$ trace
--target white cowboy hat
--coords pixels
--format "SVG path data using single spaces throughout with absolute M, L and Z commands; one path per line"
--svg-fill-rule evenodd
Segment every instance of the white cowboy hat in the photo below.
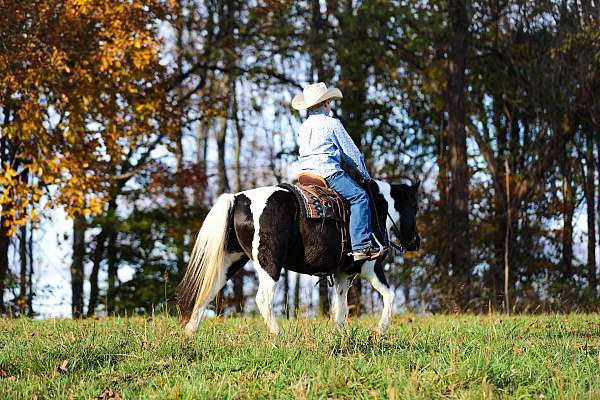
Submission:
M 311 107 L 319 103 L 329 99 L 340 99 L 343 97 L 341 91 L 336 88 L 332 88 L 328 89 L 324 82 L 320 82 L 318 83 L 309 85 L 304 88 L 302 93 L 295 96 L 292 101 L 292 107 L 297 110 L 303 110 Z

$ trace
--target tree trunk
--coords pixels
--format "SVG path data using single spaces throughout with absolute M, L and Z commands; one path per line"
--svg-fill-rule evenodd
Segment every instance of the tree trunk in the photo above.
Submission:
M 93 258 L 93 265 L 89 280 L 90 284 L 90 293 L 87 312 L 87 317 L 90 317 L 95 314 L 95 311 L 98 304 L 99 289 L 98 282 L 98 277 L 101 263 L 104 257 L 104 252 L 107 233 L 107 228 L 103 226 L 96 239 L 96 245 Z
M 8 228 L 4 227 L 1 218 L 0 221 L 0 314 L 4 314 L 6 312 L 6 308 L 4 302 L 5 280 L 9 269 L 8 258 L 8 251 L 10 240 L 8 236 Z
M 181 178 L 183 171 L 183 144 L 182 139 L 183 135 L 183 131 L 179 131 L 177 136 L 176 143 L 176 167 L 177 175 L 176 184 L 177 186 L 176 197 L 175 216 L 177 220 L 175 239 L 177 262 L 177 270 L 180 272 L 185 269 L 185 258 L 184 260 L 185 244 L 184 242 L 185 238 L 184 217 L 185 199 L 183 183 Z
M 587 260 L 588 278 L 589 286 L 593 293 L 594 299 L 597 297 L 597 282 L 596 259 L 595 255 L 596 247 L 596 231 L 595 226 L 596 222 L 595 207 L 595 171 L 594 144 L 592 131 L 588 128 L 586 131 L 586 171 L 585 192 L 587 211 L 588 236 L 587 241 Z
M 117 233 L 114 229 L 111 229 L 108 237 L 107 256 L 108 271 L 107 276 L 107 315 L 114 315 L 115 311 L 116 284 L 118 277 L 117 251 L 116 247 Z
M 562 176 L 563 216 L 562 245 L 562 270 L 563 278 L 569 283 L 571 283 L 572 277 L 573 247 L 573 225 L 574 203 L 574 196 L 571 181 L 571 170 L 569 164 L 569 156 L 567 153 L 566 145 L 563 145 L 563 150 L 560 168 Z
M 438 167 L 437 182 L 436 181 L 439 194 L 439 218 L 441 226 L 448 226 L 448 182 L 449 180 L 447 154 L 448 142 L 448 136 L 444 124 L 444 117 L 440 116 L 437 123 L 440 128 L 436 138 L 437 155 L 436 163 Z M 451 296 L 449 279 L 450 275 L 450 242 L 448 232 L 441 231 L 439 245 L 432 248 L 435 253 L 434 270 L 440 271 L 437 275 L 438 284 L 442 293 L 442 307 L 447 309 L 451 306 L 448 302 Z
M 469 181 L 467 162 L 465 121 L 466 121 L 465 86 L 465 75 L 469 19 L 465 0 L 448 0 L 450 35 L 450 47 L 448 59 L 447 84 L 448 128 L 449 154 L 450 185 L 449 190 L 450 223 L 456 234 L 452 236 L 450 252 L 450 259 L 452 266 L 453 276 L 458 285 L 459 291 L 455 296 L 456 302 L 464 307 L 469 299 L 471 271 L 470 250 L 469 219 L 468 209 L 469 195 L 468 189 Z
M 183 222 L 185 202 L 182 177 L 184 161 L 183 139 L 184 129 L 181 125 L 176 135 L 175 145 L 176 189 L 176 193 L 174 215 L 176 220 L 175 229 L 175 241 L 177 264 L 177 269 L 179 273 L 185 269 L 184 250 L 185 231 Z M 186 19 L 183 1 L 179 1 L 178 8 L 178 12 L 175 21 L 176 36 L 177 68 L 179 74 L 184 73 L 184 38 L 186 26 Z M 178 103 L 180 115 L 185 115 L 184 111 L 188 105 L 186 101 Z M 177 92 L 178 97 L 182 97 L 183 88 L 178 85 Z
M 19 245 L 20 268 L 19 283 L 19 296 L 17 301 L 19 309 L 19 316 L 26 316 L 26 307 L 27 303 L 26 299 L 27 295 L 27 259 L 28 261 L 27 252 L 27 225 L 23 225 L 20 230 Z
M 290 314 L 289 305 L 290 307 L 289 298 L 289 272 L 286 268 L 283 272 L 282 270 L 283 276 L 283 289 L 284 295 L 283 299 L 284 305 L 285 318 L 288 319 L 290 318 Z
M 296 274 L 296 278 L 295 282 L 293 298 L 293 314 L 295 318 L 299 318 L 298 317 L 300 310 L 300 288 L 301 278 L 300 274 Z
M 216 139 L 218 156 L 217 161 L 217 176 L 218 180 L 217 185 L 217 194 L 221 194 L 229 191 L 229 184 L 227 175 L 225 158 L 226 148 L 226 135 L 228 122 L 226 116 L 221 119 L 221 126 L 217 134 L 217 138 Z
M 231 116 L 234 122 L 236 137 L 235 135 L 234 156 L 234 167 L 235 175 L 234 190 L 236 193 L 242 191 L 242 183 L 241 158 L 242 144 L 244 133 L 240 123 L 238 112 L 238 106 L 237 93 L 235 83 L 233 80 L 230 88 L 232 99 L 232 105 Z
M 507 315 L 509 315 L 511 310 L 510 305 L 510 295 L 509 291 L 510 279 L 510 264 L 511 234 L 512 215 L 511 202 L 511 192 L 510 177 L 511 173 L 508 159 L 504 159 L 505 167 L 505 181 L 506 199 L 505 204 L 507 204 L 506 211 L 505 237 L 504 246 L 504 284 L 503 288 L 504 298 L 504 310 Z
M 308 35 L 309 54 L 311 59 L 311 69 L 310 80 L 329 82 L 332 77 L 332 69 L 324 63 L 325 60 L 324 55 L 329 51 L 328 46 L 328 42 L 326 38 L 328 28 L 327 23 L 327 16 L 323 16 L 321 12 L 320 0 L 311 0 L 310 5 L 311 12 L 310 23 L 310 29 Z
M 568 178 L 564 177 L 563 180 L 563 185 L 562 189 L 564 198 L 563 219 L 562 250 L 563 278 L 569 282 L 572 280 L 573 246 L 573 220 L 574 208 L 573 203 L 574 203 L 571 185 Z
M 85 242 L 86 220 L 83 215 L 77 215 L 73 223 L 73 259 L 70 271 L 71 271 L 72 306 L 72 318 L 81 318 L 83 315 L 83 294 L 84 272 Z
M 321 279 L 319 283 L 319 308 L 318 313 L 322 316 L 327 316 L 329 312 L 328 286 L 327 279 Z
M 204 118 L 198 124 L 197 150 L 196 159 L 196 167 L 199 168 L 203 175 L 207 178 L 207 165 L 206 160 L 208 148 L 209 129 L 208 124 Z M 201 209 L 204 208 L 204 204 L 206 193 L 206 185 L 197 185 L 194 189 L 194 206 Z
M 597 132 L 594 136 L 596 140 L 596 174 L 598 178 L 598 183 L 596 187 L 597 193 L 597 198 L 598 200 L 596 204 L 596 211 L 597 227 L 596 232 L 600 233 L 600 161 L 597 160 L 600 158 L 600 132 Z M 600 239 L 596 244 L 600 245 Z M 600 4 L 598 8 L 600 14 Z
M 30 233 L 28 239 L 28 256 L 29 260 L 28 283 L 27 302 L 28 314 L 29 318 L 34 316 L 33 301 L 34 294 L 33 289 L 33 244 L 33 224 L 34 223 L 30 222 Z
M 8 257 L 8 252 L 10 240 L 9 235 L 8 237 L 9 228 L 5 226 L 1 212 L 0 215 L 0 318 L 6 311 L 4 300 L 5 282 L 9 270 Z M 8 162 L 10 161 L 8 156 L 10 144 L 6 135 L 0 135 L 0 165 L 4 165 L 4 162 Z M 5 102 L 6 106 L 4 113 L 4 118 L 3 125 L 7 125 L 9 122 L 11 112 L 10 111 L 10 105 Z M 10 210 L 4 208 L 2 211 L 7 212 Z
M 511 181 L 506 179 L 506 174 L 508 170 L 506 162 L 507 152 L 507 134 L 505 126 L 501 122 L 502 109 L 505 107 L 501 96 L 497 96 L 494 100 L 494 109 L 493 122 L 496 133 L 498 150 L 495 164 L 495 168 L 497 172 L 495 188 L 495 203 L 494 205 L 497 224 L 494 234 L 495 265 L 490 272 L 492 276 L 492 295 L 490 302 L 493 309 L 505 308 L 506 298 L 503 282 L 503 271 L 505 267 L 505 262 L 510 259 L 510 243 L 508 243 L 509 247 L 509 254 L 506 254 L 507 231 L 510 235 L 510 229 L 507 225 L 508 221 L 509 207 L 507 185 Z

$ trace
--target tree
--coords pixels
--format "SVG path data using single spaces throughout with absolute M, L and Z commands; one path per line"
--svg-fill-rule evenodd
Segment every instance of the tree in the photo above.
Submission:
M 469 176 L 467 163 L 466 124 L 467 113 L 465 97 L 465 73 L 468 48 L 469 20 L 467 9 L 467 2 L 463 0 L 448 0 L 449 51 L 448 56 L 447 84 L 448 138 L 450 182 L 448 196 L 449 200 L 450 224 L 455 227 L 457 232 L 450 244 L 450 262 L 452 266 L 452 274 L 457 280 L 457 284 L 466 288 L 467 297 L 464 293 L 457 294 L 456 298 L 463 307 L 467 304 L 459 299 L 468 299 L 471 291 L 471 272 L 469 222 Z
M 122 178 L 113 174 L 112 162 L 124 156 L 135 154 L 137 148 L 147 142 L 159 120 L 167 118 L 169 114 L 163 84 L 165 70 L 158 61 L 159 40 L 152 23 L 163 14 L 163 6 L 158 2 L 128 2 L 106 8 L 101 2 L 84 3 L 75 1 L 49 0 L 35 3 L 11 2 L 6 4 L 0 21 L 3 49 L 0 57 L 1 91 L 4 119 L 2 129 L 4 174 L 0 178 L 4 193 L 0 201 L 2 208 L 2 223 L 10 236 L 30 218 L 35 218 L 37 210 L 58 205 L 65 206 L 69 214 L 77 218 L 77 237 L 84 238 L 84 219 L 90 213 L 102 210 L 110 183 Z M 83 273 L 82 262 L 73 262 L 75 307 L 79 310 L 81 287 L 79 277 Z M 42 194 L 49 199 L 43 204 L 38 204 Z

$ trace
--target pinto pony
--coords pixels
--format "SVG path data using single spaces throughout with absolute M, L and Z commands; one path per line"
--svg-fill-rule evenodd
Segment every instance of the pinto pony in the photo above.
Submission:
M 383 260 L 354 262 L 349 255 L 340 268 L 339 260 L 342 249 L 341 235 L 334 220 L 311 220 L 304 217 L 293 193 L 282 187 L 270 186 L 253 189 L 235 194 L 224 194 L 219 197 L 204 221 L 196 240 L 185 275 L 177 289 L 177 298 L 181 321 L 185 326 L 185 331 L 189 336 L 196 332 L 204 311 L 227 281 L 250 260 L 257 273 L 259 282 L 256 298 L 256 303 L 271 333 L 278 334 L 279 327 L 273 312 L 273 300 L 282 269 L 313 275 L 334 275 L 334 292 L 332 302 L 332 315 L 336 328 L 344 328 L 347 314 L 347 294 L 353 276 L 358 273 L 370 282 L 383 298 L 383 311 L 375 335 L 384 335 L 390 325 L 394 291 L 387 282 L 383 268 Z M 371 186 L 371 196 L 379 215 L 373 215 L 381 229 L 395 232 L 397 238 L 406 250 L 417 250 L 420 243 L 416 225 L 418 182 L 412 185 L 387 183 L 382 181 L 374 181 Z

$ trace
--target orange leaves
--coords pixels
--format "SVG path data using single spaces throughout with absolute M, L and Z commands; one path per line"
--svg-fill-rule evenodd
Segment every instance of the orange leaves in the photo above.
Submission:
M 17 176 L 18 174 L 9 164 L 8 162 L 4 162 L 4 166 L 3 164 L 4 170 L 4 182 L 9 182 L 13 179 L 12 178 Z
M 81 16 L 85 15 L 90 13 L 92 6 L 92 1 L 86 0 L 71 0 L 65 2 L 66 15 L 74 17 Z
M 17 227 L 27 222 L 27 210 L 30 204 L 31 197 L 27 185 L 27 170 L 17 170 L 7 162 L 4 162 L 0 174 L 0 207 L 3 227 L 9 227 L 9 234 L 12 235 L 17 231 Z
M 3 33 L 3 50 L 0 56 L 0 102 L 3 106 L 2 137 L 6 142 L 8 151 L 2 154 L 0 173 L 0 204 L 3 223 L 15 232 L 18 226 L 37 216 L 35 210 L 62 205 L 69 215 L 87 215 L 101 212 L 113 185 L 113 176 L 120 174 L 121 163 L 128 157 L 135 157 L 137 148 L 144 148 L 151 137 L 177 124 L 163 122 L 172 118 L 161 83 L 167 70 L 158 62 L 158 53 L 161 43 L 154 25 L 161 11 L 159 2 L 136 0 L 124 2 L 107 2 L 96 0 L 43 0 L 36 2 L 22 2 L 9 0 L 6 6 L 9 12 L 0 14 L 0 26 L 10 27 Z M 38 203 L 43 199 L 47 200 L 45 206 Z
M 98 197 L 91 197 L 88 202 L 88 211 L 89 209 L 91 213 L 97 214 L 101 212 L 105 202 L 105 199 Z

